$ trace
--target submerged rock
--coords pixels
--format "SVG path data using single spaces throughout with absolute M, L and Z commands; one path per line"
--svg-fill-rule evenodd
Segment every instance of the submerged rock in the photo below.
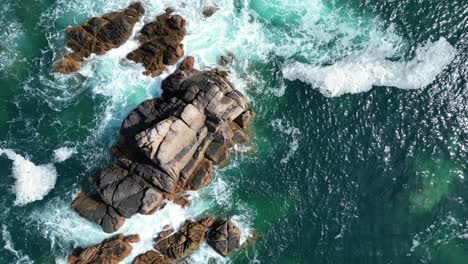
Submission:
M 134 61 L 137 63 L 142 63 L 146 70 L 144 74 L 149 75 L 154 77 L 159 75 L 165 70 L 166 66 L 175 64 L 184 54 L 184 49 L 181 43 L 186 33 L 185 25 L 185 21 L 180 15 L 172 15 L 173 10 L 169 10 L 164 14 L 157 16 L 155 20 L 144 25 L 137 37 L 142 44 L 139 48 L 133 51 L 127 55 L 127 59 Z
M 54 65 L 55 72 L 66 73 L 74 72 L 80 70 L 80 63 L 86 58 L 93 54 L 101 55 L 112 49 L 120 46 L 126 42 L 131 35 L 133 28 L 145 11 L 141 3 L 137 2 L 132 4 L 127 8 L 121 11 L 107 13 L 100 17 L 94 17 L 89 20 L 80 26 L 70 28 L 66 30 L 68 34 L 68 40 L 66 44 L 72 51 L 61 60 Z
M 97 263 L 114 264 L 118 264 L 128 256 L 131 252 L 133 248 L 129 243 L 136 243 L 140 240 L 138 235 L 125 236 L 121 234 L 115 236 L 105 240 L 100 244 L 83 249 L 84 248 L 76 248 L 73 252 L 68 259 L 68 264 L 93 264 Z
M 210 17 L 219 10 L 219 8 L 214 6 L 208 6 L 203 9 L 202 14 L 206 17 Z
M 217 221 L 211 228 L 208 235 L 207 242 L 211 247 L 221 255 L 226 256 L 240 248 L 240 229 L 234 224 L 230 221 Z

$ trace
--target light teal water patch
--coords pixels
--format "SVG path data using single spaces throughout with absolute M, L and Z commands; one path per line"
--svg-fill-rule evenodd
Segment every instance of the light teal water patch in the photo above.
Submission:
M 463 171 L 452 162 L 448 160 L 440 159 L 433 157 L 429 157 L 425 155 L 416 155 L 415 160 L 413 164 L 413 168 L 416 172 L 414 176 L 418 178 L 418 182 L 420 182 L 420 186 L 417 190 L 412 192 L 409 197 L 410 205 L 416 213 L 427 212 L 431 210 L 440 203 L 440 202 L 450 190 L 451 185 L 454 184 L 459 183 L 459 180 L 463 179 Z

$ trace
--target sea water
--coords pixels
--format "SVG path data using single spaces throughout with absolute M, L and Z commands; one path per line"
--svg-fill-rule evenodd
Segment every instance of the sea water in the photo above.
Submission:
M 204 69 L 219 67 L 228 71 L 235 86 L 247 95 L 257 117 L 249 132 L 252 138 L 249 146 L 236 148 L 227 167 L 217 168 L 211 185 L 192 194 L 192 206 L 185 209 L 171 203 L 152 216 L 135 215 L 118 232 L 141 235 L 141 239 L 125 262 L 129 264 L 136 255 L 152 249 L 152 240 L 165 225 L 181 226 L 185 220 L 208 214 L 232 220 L 239 226 L 247 246 L 227 259 L 222 257 L 205 244 L 187 259 L 187 263 L 398 263 L 464 263 L 468 257 L 467 155 L 468 145 L 467 83 L 468 5 L 465 1 L 398 1 L 260 0 L 182 1 L 142 0 L 146 10 L 128 42 L 102 56 L 90 56 L 78 73 L 66 76 L 52 73 L 53 63 L 65 54 L 66 27 L 80 25 L 91 17 L 128 6 L 132 1 L 59 0 L 21 1 L 7 0 L 1 3 L 0 77 L 0 216 L 2 235 L 0 242 L 0 263 L 64 263 L 72 247 L 93 245 L 110 236 L 71 210 L 70 203 L 91 175 L 112 162 L 108 149 L 116 142 L 121 122 L 129 111 L 145 100 L 161 95 L 161 81 L 174 70 L 174 65 L 156 79 L 144 76 L 142 66 L 126 60 L 125 55 L 140 45 L 134 37 L 144 24 L 171 6 L 187 20 L 187 35 L 184 40 L 185 54 L 195 57 L 197 68 Z M 216 6 L 220 9 L 209 19 L 202 15 L 203 7 Z M 220 56 L 235 55 L 232 65 L 220 65 Z

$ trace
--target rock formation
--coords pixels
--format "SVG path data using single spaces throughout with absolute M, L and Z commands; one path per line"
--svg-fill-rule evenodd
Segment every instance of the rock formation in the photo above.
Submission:
M 226 163 L 229 157 L 229 149 L 236 144 L 245 144 L 248 139 L 244 130 L 254 115 L 247 107 L 246 99 L 228 80 L 224 72 L 215 70 L 203 71 L 196 70 L 191 67 L 192 63 L 182 63 L 186 70 L 178 70 L 162 82 L 163 97 L 149 100 L 142 103 L 125 118 L 122 125 L 119 142 L 113 152 L 119 158 L 115 163 L 96 174 L 91 180 L 94 194 L 80 194 L 73 203 L 72 207 L 82 216 L 102 226 L 105 232 L 114 232 L 123 224 L 124 220 L 138 213 L 149 214 L 159 209 L 165 200 L 187 201 L 183 194 L 187 190 L 198 190 L 210 183 L 213 164 L 222 165 Z
M 133 264 L 171 264 L 174 262 L 157 252 L 153 251 L 149 251 L 136 257 L 134 261 L 133 260 Z
M 132 4 L 124 10 L 105 14 L 101 17 L 94 17 L 87 21 L 83 25 L 67 29 L 68 37 L 69 38 L 66 44 L 72 51 L 61 60 L 54 65 L 54 71 L 62 73 L 71 73 L 79 70 L 81 62 L 92 54 L 101 55 L 110 50 L 118 47 L 125 43 L 130 37 L 135 24 L 145 12 L 141 3 L 137 2 Z
M 105 240 L 100 244 L 83 249 L 81 248 L 76 248 L 69 258 L 68 261 L 69 264 L 91 264 L 98 263 L 113 264 L 117 264 L 128 256 L 131 252 L 133 248 L 129 243 L 136 243 L 140 241 L 138 235 L 122 236 L 124 235 L 120 234 Z
M 163 92 L 161 97 L 147 100 L 131 111 L 123 121 L 118 142 L 111 150 L 116 159 L 114 163 L 98 172 L 90 178 L 91 187 L 89 191 L 80 193 L 73 201 L 72 208 L 81 216 L 101 226 L 104 232 L 111 233 L 117 231 L 124 223 L 125 219 L 137 214 L 151 214 L 160 209 L 169 201 L 185 206 L 190 206 L 190 200 L 186 191 L 200 189 L 211 183 L 213 166 L 223 166 L 228 162 L 230 150 L 236 145 L 243 145 L 249 141 L 245 130 L 256 114 L 248 107 L 246 97 L 234 87 L 227 77 L 227 73 L 216 69 L 201 71 L 194 68 L 194 57 L 187 57 L 175 72 L 163 80 L 161 88 Z M 183 54 L 183 48 L 180 43 L 185 35 L 185 20 L 168 10 L 154 21 L 144 26 L 138 37 L 143 44 L 136 50 L 128 54 L 128 58 L 143 64 L 147 70 L 146 74 L 157 75 L 168 65 L 176 63 Z M 137 257 L 134 263 L 170 263 L 185 258 L 204 242 L 208 232 L 214 221 L 211 216 L 197 221 L 188 221 L 176 232 L 170 229 L 164 230 L 156 240 L 155 251 L 148 252 Z M 120 236 L 85 250 L 77 250 L 70 258 L 70 263 L 115 263 L 125 257 L 131 249 L 127 238 Z M 227 255 L 239 247 L 240 230 L 229 221 L 220 221 L 214 225 L 208 236 L 208 243 L 222 255 Z M 133 4 L 123 12 L 108 13 L 102 17 L 108 21 L 118 21 L 117 17 L 130 17 L 135 20 L 144 12 L 140 4 Z M 125 32 L 133 26 L 134 20 L 128 19 L 124 26 L 113 31 L 122 41 L 126 35 Z M 93 25 L 93 18 L 75 31 L 80 32 L 84 29 L 83 37 L 90 37 L 88 25 Z M 88 53 L 78 48 L 73 54 L 73 61 L 78 62 Z M 95 36 L 110 34 L 110 28 L 105 30 L 96 25 Z M 119 42 L 110 42 L 116 45 L 104 44 L 102 37 L 96 37 L 103 48 L 114 48 Z M 95 41 L 90 50 L 96 50 Z M 109 250 L 117 248 L 114 254 Z
M 169 9 L 164 14 L 157 16 L 155 20 L 145 25 L 137 36 L 142 45 L 137 49 L 128 54 L 127 58 L 138 63 L 142 63 L 146 70 L 144 73 L 153 77 L 159 75 L 163 72 L 167 65 L 174 65 L 184 54 L 184 49 L 181 43 L 186 33 L 185 24 L 185 20 L 180 16 L 171 14 L 173 11 Z
M 180 260 L 185 258 L 189 255 L 194 251 L 199 248 L 201 244 L 205 241 L 205 237 L 209 227 L 213 224 L 213 217 L 207 217 L 197 221 L 187 220 L 183 226 L 175 233 L 171 235 L 161 239 L 157 243 L 155 249 L 164 256 L 172 260 Z
M 219 221 L 213 225 L 209 232 L 207 241 L 210 246 L 221 255 L 226 256 L 240 248 L 240 229 L 230 221 Z

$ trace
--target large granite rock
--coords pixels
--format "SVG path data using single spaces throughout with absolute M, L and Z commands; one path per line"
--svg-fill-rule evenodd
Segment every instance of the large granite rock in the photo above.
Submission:
M 198 248 L 205 241 L 205 237 L 208 229 L 213 223 L 213 218 L 207 217 L 197 221 L 193 221 L 189 220 L 175 233 L 167 237 L 160 240 L 155 247 L 156 250 L 164 256 L 170 259 L 175 260 L 180 260 L 185 258 Z
M 163 81 L 162 86 L 163 94 L 161 98 L 151 99 L 142 103 L 125 118 L 121 127 L 119 143 L 113 150 L 118 159 L 114 164 L 96 174 L 92 179 L 95 195 L 91 196 L 82 194 L 75 200 L 73 208 L 82 216 L 101 225 L 106 232 L 114 232 L 121 226 L 124 220 L 136 214 L 150 214 L 161 207 L 166 198 L 184 206 L 190 205 L 190 201 L 184 193 L 187 190 L 198 190 L 210 183 L 213 165 L 223 166 L 228 161 L 229 151 L 234 145 L 247 143 L 248 137 L 244 130 L 254 115 L 247 105 L 246 98 L 234 88 L 227 78 L 226 73 L 218 70 L 202 71 L 193 69 L 191 60 L 188 66 L 183 63 L 185 70 L 180 69 Z
M 116 231 L 125 223 L 125 218 L 119 214 L 111 207 L 107 205 L 101 201 L 93 198 L 83 193 L 80 193 L 73 202 L 71 207 L 81 216 L 97 224 L 102 226 L 104 232 L 111 233 Z
M 158 209 L 161 205 L 163 201 L 163 192 L 145 180 L 146 179 L 133 170 L 132 166 L 138 166 L 141 164 L 137 164 L 127 159 L 120 159 L 118 162 L 96 174 L 93 180 L 95 189 L 102 201 L 114 209 L 122 216 L 128 218 L 138 213 L 143 214 L 148 214 Z
M 73 252 L 69 257 L 68 262 L 70 264 L 95 264 L 99 263 L 106 264 L 118 264 L 128 256 L 131 252 L 133 248 L 129 243 L 136 243 L 140 241 L 138 235 L 125 236 L 121 234 L 115 236 L 105 240 L 100 244 L 83 249 L 84 248 L 76 248 Z
M 151 76 L 158 76 L 165 70 L 166 66 L 175 64 L 184 55 L 184 47 L 181 43 L 186 33 L 185 25 L 185 21 L 180 15 L 172 15 L 172 10 L 169 10 L 164 14 L 157 16 L 155 20 L 145 25 L 137 36 L 142 45 L 138 48 L 127 55 L 127 59 L 134 61 L 137 63 L 142 63 L 146 70 L 144 73 Z
M 217 221 L 211 228 L 208 235 L 207 242 L 211 247 L 221 255 L 226 256 L 240 248 L 240 229 L 234 224 L 230 221 Z
M 66 44 L 72 51 L 61 60 L 54 65 L 54 71 L 62 73 L 70 73 L 80 70 L 80 63 L 86 58 L 93 54 L 101 55 L 110 50 L 118 47 L 125 43 L 130 37 L 135 24 L 145 12 L 141 3 L 137 2 L 132 4 L 127 8 L 121 11 L 113 12 L 105 14 L 101 17 L 94 17 L 89 20 L 80 26 L 70 28 L 66 30 L 68 34 L 68 40 Z

